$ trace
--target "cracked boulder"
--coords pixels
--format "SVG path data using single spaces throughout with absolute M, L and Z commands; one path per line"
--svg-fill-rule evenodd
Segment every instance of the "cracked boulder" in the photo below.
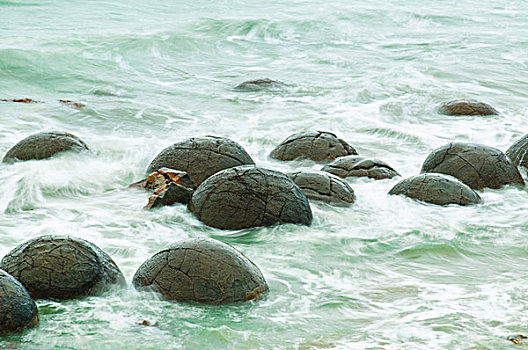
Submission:
M 323 172 L 296 172 L 288 174 L 290 178 L 299 186 L 308 199 L 316 200 L 339 205 L 349 205 L 355 201 L 355 197 L 353 189 L 343 180 L 340 178 L 331 174 Z
M 66 132 L 53 131 L 51 132 L 43 132 L 31 135 L 14 145 L 6 154 L 3 159 L 3 163 L 11 163 L 17 161 L 37 160 L 49 158 L 60 152 L 69 151 L 78 151 L 88 150 L 87 146 L 81 139 L 74 135 Z
M 170 300 L 195 302 L 215 305 L 253 300 L 262 297 L 268 290 L 267 284 L 261 272 L 255 264 L 234 248 L 219 241 L 201 238 L 203 239 L 191 239 L 176 243 L 157 253 L 141 265 L 133 277 L 133 285 L 139 290 L 152 289 Z
M 189 204 L 190 211 L 201 221 L 209 226 L 222 229 L 239 229 L 287 223 L 310 225 L 312 221 L 312 212 L 306 197 L 298 186 L 286 175 L 276 171 L 250 166 L 241 166 L 224 170 L 212 176 L 203 182 L 194 193 Z
M 454 204 L 464 206 L 478 204 L 482 201 L 479 195 L 468 186 L 457 179 L 451 176 L 441 174 L 425 173 L 402 180 L 390 190 L 389 195 L 401 195 L 421 201 L 438 205 L 445 205 Z
M 348 156 L 339 158 L 323 167 L 322 170 L 343 178 L 352 177 L 366 177 L 378 180 L 383 179 L 389 179 L 401 175 L 386 163 L 377 159 L 373 159 L 357 156 Z
M 188 204 L 192 195 L 193 191 L 190 187 L 192 187 L 189 176 L 186 172 L 166 168 L 162 168 L 155 172 L 151 173 L 146 179 L 134 183 L 129 186 L 131 188 L 137 188 L 150 190 L 154 193 L 149 199 L 148 203 L 145 207 L 145 209 L 149 209 L 164 206 L 172 205 L 176 203 Z
M 357 155 L 356 150 L 345 141 L 338 138 L 334 133 L 319 131 L 314 132 L 303 132 L 294 134 L 290 136 L 283 141 L 270 153 L 270 157 L 280 160 L 287 161 L 298 159 L 308 159 L 315 162 L 326 163 L 335 160 L 336 158 L 351 155 Z
M 498 149 L 479 144 L 456 142 L 452 142 L 435 150 L 427 157 L 422 166 L 421 173 L 439 173 L 454 176 L 473 189 L 478 190 L 484 188 L 491 188 L 496 189 L 509 184 L 513 184 L 524 185 L 524 181 L 516 167 L 508 157 Z
M 112 285 L 125 283 L 124 277 L 114 262 L 106 253 L 90 242 L 75 237 L 56 235 L 45 235 L 30 240 L 20 245 L 7 254 L 0 262 L 0 267 L 21 282 L 33 298 L 42 299 L 71 299 L 83 296 L 95 295 L 107 290 Z
M 147 173 L 153 173 L 164 167 L 184 171 L 189 175 L 192 186 L 195 189 L 206 179 L 219 171 L 229 168 L 242 165 L 251 165 L 255 164 L 251 157 L 238 143 L 226 138 L 210 136 L 196 138 L 191 138 L 175 144 L 165 149 L 154 158 L 148 167 Z
M 26 328 L 34 327 L 38 324 L 39 320 L 38 310 L 32 298 L 22 284 L 5 271 L 0 270 L 0 334 L 18 332 Z
M 244 82 L 236 86 L 234 90 L 245 91 L 258 91 L 271 88 L 280 87 L 285 84 L 281 82 L 267 78 L 259 78 L 261 79 L 249 80 Z
M 471 116 L 499 115 L 499 112 L 490 105 L 485 103 L 470 99 L 468 100 L 460 99 L 458 100 L 453 100 L 445 103 L 438 107 L 438 112 L 441 114 L 453 116 L 458 116 L 462 115 Z
M 523 167 L 528 168 L 528 133 L 522 137 L 522 138 L 518 140 L 507 150 L 505 154 L 510 158 L 514 165 Z

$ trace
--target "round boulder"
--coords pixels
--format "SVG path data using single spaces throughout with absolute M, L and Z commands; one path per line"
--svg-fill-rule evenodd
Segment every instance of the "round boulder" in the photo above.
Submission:
M 0 262 L 0 268 L 9 273 L 22 283 L 32 297 L 42 299 L 50 298 L 59 299 L 71 299 L 79 297 L 98 294 L 106 290 L 113 284 L 124 284 L 125 280 L 123 275 L 112 259 L 104 252 L 92 243 L 75 237 L 54 235 L 45 235 L 30 240 L 20 245 L 7 254 Z
M 26 328 L 30 328 L 36 326 L 39 321 L 39 316 L 37 307 L 25 288 L 14 278 L 3 270 L 0 270 L 0 334 L 16 332 Z
M 298 159 L 309 159 L 315 162 L 319 162 L 324 163 L 333 161 L 338 157 L 353 155 L 357 155 L 356 150 L 342 139 L 338 139 L 334 133 L 318 131 L 316 132 L 304 132 L 293 134 L 283 141 L 270 153 L 270 157 L 280 160 L 287 161 Z
M 454 177 L 441 174 L 427 173 L 408 178 L 401 181 L 390 190 L 389 195 L 402 195 L 425 202 L 440 205 L 444 205 L 455 204 L 464 206 L 477 204 L 481 202 L 480 196 L 472 189 Z
M 19 142 L 10 149 L 3 158 L 3 162 L 10 163 L 17 161 L 37 160 L 49 158 L 60 152 L 67 151 L 77 151 L 88 150 L 87 146 L 81 139 L 74 135 L 66 132 L 53 131 L 51 132 L 43 132 L 31 135 Z
M 153 173 L 164 167 L 177 170 L 185 171 L 189 175 L 192 186 L 195 189 L 206 179 L 219 171 L 229 168 L 242 165 L 251 165 L 255 164 L 251 157 L 238 143 L 226 138 L 211 136 L 196 138 L 191 138 L 175 144 L 165 149 L 154 158 L 148 167 L 147 173 Z
M 524 181 L 516 167 L 508 157 L 498 149 L 479 144 L 456 142 L 452 142 L 435 150 L 427 157 L 422 166 L 421 173 L 439 173 L 454 176 L 473 189 L 477 190 L 488 187 L 496 189 L 509 184 L 517 184 L 524 185 Z
M 488 104 L 471 99 L 467 100 L 459 99 L 461 100 L 453 100 L 445 103 L 438 107 L 438 112 L 445 115 L 458 116 L 462 115 L 473 116 L 498 115 L 499 113 L 497 110 Z
M 342 157 L 337 159 L 331 163 L 324 166 L 322 170 L 343 178 L 350 177 L 366 177 L 376 179 L 376 180 L 393 178 L 393 177 L 401 175 L 386 163 L 377 159 L 372 159 L 356 156 L 350 156 L 346 157 Z
M 355 197 L 353 189 L 344 181 L 340 178 L 331 174 L 323 172 L 296 172 L 288 174 L 290 178 L 299 186 L 308 199 L 316 200 L 334 204 L 348 205 L 354 202 Z
M 522 137 L 522 138 L 518 140 L 507 150 L 505 154 L 510 158 L 514 165 L 523 167 L 528 168 L 528 133 Z
M 190 211 L 202 222 L 212 227 L 223 229 L 238 229 L 287 223 L 310 225 L 312 221 L 312 213 L 307 199 L 299 187 L 286 175 L 279 172 L 252 166 L 241 166 L 224 170 L 212 176 L 203 182 L 194 193 L 189 204 Z
M 268 291 L 268 286 L 261 272 L 255 264 L 234 248 L 221 242 L 211 239 L 191 239 L 174 244 L 157 253 L 141 265 L 133 277 L 133 284 L 139 290 L 150 287 L 168 299 L 179 301 L 190 301 L 214 305 L 247 301 L 259 298 Z

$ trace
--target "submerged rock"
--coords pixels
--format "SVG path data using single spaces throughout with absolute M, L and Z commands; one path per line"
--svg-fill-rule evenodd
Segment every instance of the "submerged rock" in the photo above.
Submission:
M 528 168 L 528 133 L 514 143 L 505 153 L 511 160 L 515 166 L 520 166 Z
M 141 265 L 133 277 L 133 285 L 140 290 L 149 287 L 161 294 L 167 299 L 179 301 L 190 301 L 214 305 L 247 301 L 259 298 L 268 291 L 268 286 L 261 272 L 255 264 L 234 248 L 221 242 L 211 239 L 191 239 L 174 244 L 157 253 Z
M 318 162 L 326 163 L 335 160 L 336 158 L 351 155 L 357 155 L 356 150 L 345 141 L 337 138 L 335 134 L 328 132 L 319 131 L 315 132 L 303 132 L 294 134 L 290 136 L 283 141 L 270 153 L 270 157 L 280 160 L 287 161 L 298 159 L 309 159 Z
M 238 229 L 287 223 L 310 225 L 312 221 L 312 213 L 307 199 L 299 187 L 286 175 L 276 171 L 250 166 L 241 166 L 224 170 L 205 180 L 193 194 L 189 207 L 190 211 L 201 221 L 207 225 L 222 229 Z
M 400 176 L 400 174 L 386 163 L 380 160 L 356 156 L 349 156 L 347 157 L 342 157 L 337 159 L 331 163 L 324 166 L 322 170 L 343 178 L 350 177 L 367 177 L 379 180 L 392 178 L 396 176 Z
M 125 284 L 125 279 L 121 272 L 114 262 L 106 253 L 90 242 L 75 237 L 55 235 L 45 235 L 30 240 L 20 245 L 7 254 L 0 262 L 0 267 L 21 282 L 33 298 L 73 299 L 78 297 L 98 294 L 106 290 L 113 284 Z
M 344 181 L 338 177 L 328 173 L 320 172 L 296 172 L 288 174 L 290 178 L 299 186 L 308 199 L 316 200 L 334 204 L 349 205 L 355 201 L 355 197 L 353 189 Z
M 4 271 L 0 269 L 0 335 L 8 333 L 17 332 L 27 328 L 35 327 L 39 321 L 39 317 L 38 310 L 33 300 L 20 282 Z
M 446 115 L 457 116 L 461 115 L 474 116 L 481 115 L 479 116 L 492 115 L 497 115 L 500 113 L 490 105 L 482 102 L 470 99 L 468 100 L 461 99 L 459 100 L 453 100 L 443 104 L 438 108 L 438 113 Z
M 155 172 L 151 173 L 147 178 L 130 185 L 131 188 L 140 188 L 154 191 L 153 194 L 149 199 L 148 204 L 144 207 L 147 209 L 163 206 L 172 205 L 176 203 L 186 204 L 190 201 L 193 191 L 190 187 L 192 186 L 189 176 L 186 172 L 166 168 L 162 168 Z
M 261 79 L 249 80 L 244 82 L 240 84 L 235 87 L 235 90 L 248 91 L 256 91 L 265 89 L 275 87 L 283 86 L 285 84 L 281 82 L 267 78 L 259 78 Z
M 509 184 L 513 184 L 524 185 L 524 181 L 516 167 L 508 157 L 498 149 L 479 144 L 456 142 L 452 142 L 435 150 L 427 157 L 422 166 L 421 173 L 439 173 L 454 176 L 473 189 L 477 190 L 488 187 L 496 189 Z

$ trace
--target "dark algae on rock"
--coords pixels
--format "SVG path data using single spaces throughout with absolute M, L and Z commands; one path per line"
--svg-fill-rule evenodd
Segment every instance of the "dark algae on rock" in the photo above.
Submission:
M 482 102 L 470 99 L 460 99 L 458 100 L 453 100 L 445 103 L 438 107 L 438 112 L 441 114 L 455 116 L 476 116 L 497 115 L 500 113 L 490 105 Z
M 268 289 L 267 283 L 258 267 L 236 249 L 224 243 L 211 239 L 191 239 L 176 243 L 157 253 L 142 264 L 134 275 L 133 284 L 139 290 L 150 288 L 159 293 L 169 300 L 188 301 L 214 305 L 247 301 L 257 299 L 267 293 Z
M 6 334 L 20 331 L 26 328 L 30 328 L 36 326 L 39 321 L 39 316 L 37 307 L 27 291 L 22 284 L 5 271 L 0 270 L 0 336 Z
M 401 175 L 399 173 L 386 163 L 377 159 L 373 159 L 357 156 L 348 156 L 339 158 L 323 167 L 322 170 L 343 178 L 350 177 L 366 177 L 376 179 L 376 180 L 393 178 L 393 177 Z
M 523 167 L 528 168 L 528 133 L 514 143 L 505 153 L 512 161 L 514 165 Z
M 302 172 L 301 171 L 288 174 L 293 181 L 299 186 L 308 199 L 310 199 L 340 205 L 349 205 L 355 201 L 355 197 L 353 189 L 345 181 L 338 177 L 329 173 L 312 171 L 308 172 Z

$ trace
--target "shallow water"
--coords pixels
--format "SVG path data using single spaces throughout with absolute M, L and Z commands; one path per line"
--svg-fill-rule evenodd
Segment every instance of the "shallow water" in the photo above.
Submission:
M 405 177 L 417 174 L 425 157 L 435 148 L 453 140 L 482 143 L 504 150 L 527 131 L 528 103 L 528 8 L 525 1 L 332 1 L 245 1 L 141 2 L 0 0 L 0 98 L 30 98 L 45 102 L 38 104 L 0 103 L 0 155 L 28 134 L 44 130 L 67 130 L 83 138 L 93 150 L 91 154 L 64 154 L 49 160 L 0 165 L 0 256 L 28 238 L 48 233 L 71 234 L 94 242 L 112 256 L 130 282 L 138 265 L 167 244 L 189 237 L 213 237 L 236 247 L 259 266 L 272 289 L 266 299 L 250 304 L 215 307 L 171 303 L 128 289 L 68 302 L 37 301 L 42 318 L 38 328 L 0 340 L 0 346 L 21 349 L 410 349 L 502 349 L 515 346 L 505 339 L 513 333 L 527 333 L 528 279 L 528 189 L 507 188 L 480 192 L 485 204 L 472 207 L 439 207 L 385 194 L 402 178 L 381 181 L 349 180 L 358 201 L 348 209 L 311 202 L 315 222 L 310 228 L 292 225 L 227 232 L 205 227 L 181 205 L 150 211 L 143 210 L 148 194 L 125 187 L 143 177 L 148 162 L 163 148 L 185 138 L 210 134 L 229 137 L 240 143 L 260 166 L 283 171 L 321 168 L 310 161 L 279 162 L 266 157 L 276 144 L 293 132 L 329 129 L 348 141 L 362 155 L 384 159 Z M 444 117 L 434 112 L 437 104 L 455 98 L 475 98 L 489 103 L 502 112 L 498 117 Z M 261 77 L 275 78 L 287 84 L 278 90 L 239 92 L 232 88 L 244 80 Z M 63 98 L 87 104 L 81 110 L 58 103 Z M 157 324 L 156 328 L 136 325 L 142 320 Z

